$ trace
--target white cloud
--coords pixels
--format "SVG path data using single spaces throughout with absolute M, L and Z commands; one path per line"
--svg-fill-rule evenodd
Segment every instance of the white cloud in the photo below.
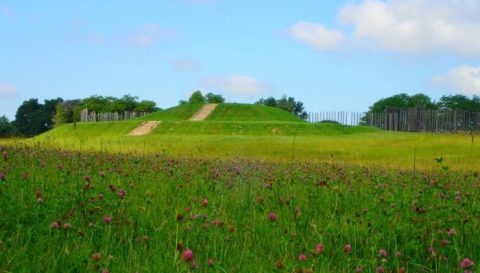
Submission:
M 450 52 L 466 56 L 480 56 L 480 1 L 476 0 L 364 0 L 357 4 L 351 4 L 344 6 L 340 13 L 342 20 L 347 23 L 353 25 L 353 34 L 354 38 L 361 40 L 372 46 L 394 51 L 411 53 Z
M 434 77 L 431 82 L 435 85 L 440 86 L 451 89 L 453 91 L 466 94 L 475 95 L 480 95 L 480 67 L 466 66 L 461 66 L 451 70 L 447 73 L 443 75 L 439 75 Z
M 130 41 L 133 46 L 140 47 L 146 47 L 150 46 L 154 44 L 160 40 L 165 40 L 173 38 L 176 34 L 174 31 L 170 30 L 163 29 L 158 26 L 154 24 L 146 24 L 132 33 L 130 37 Z
M 334 30 L 330 30 L 325 27 L 321 25 L 307 22 L 300 21 L 289 28 L 288 33 L 294 38 L 308 45 L 317 50 L 322 51 L 327 51 L 337 49 L 342 43 L 344 39 L 344 36 L 342 32 Z
M 8 84 L 4 83 L 0 83 L 0 98 L 8 98 L 15 97 L 19 95 L 15 86 Z
M 231 75 L 229 76 L 211 76 L 201 79 L 199 85 L 201 89 L 205 89 L 215 91 L 217 90 L 237 95 L 247 95 L 245 96 L 255 95 L 272 90 L 271 84 L 264 82 L 260 81 L 254 77 L 250 76 L 240 75 Z

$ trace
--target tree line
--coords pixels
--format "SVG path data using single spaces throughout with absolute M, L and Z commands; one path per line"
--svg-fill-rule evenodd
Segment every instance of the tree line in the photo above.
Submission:
M 124 112 L 153 112 L 159 110 L 154 101 L 146 100 L 139 100 L 137 96 L 125 95 L 120 98 L 105 96 L 94 95 L 84 99 L 66 100 L 59 98 L 48 100 L 41 103 L 36 99 L 30 99 L 23 102 L 17 110 L 14 121 L 10 122 L 5 116 L 0 117 L 0 137 L 20 136 L 27 137 L 37 135 L 61 124 L 78 121 L 81 110 L 86 108 L 97 113 Z M 368 112 L 384 112 L 391 108 L 415 108 L 442 110 L 463 110 L 473 112 L 480 112 L 480 96 L 474 96 L 470 98 L 464 95 L 450 95 L 442 96 L 438 101 L 434 101 L 428 96 L 422 93 L 411 95 L 400 93 L 377 101 L 370 106 Z M 295 115 L 303 119 L 307 119 L 308 115 L 304 108 L 303 102 L 295 100 L 295 98 L 284 95 L 278 99 L 272 97 L 262 98 L 254 104 L 279 108 Z M 204 95 L 198 90 L 192 94 L 188 100 L 181 100 L 178 104 L 215 103 L 225 103 L 225 98 L 221 95 L 210 93 Z
M 44 100 L 44 103 L 40 103 L 37 99 L 32 98 L 23 102 L 16 111 L 15 120 L 11 122 L 4 116 L 0 117 L 0 137 L 9 137 L 14 136 L 29 137 L 40 134 L 56 126 L 66 123 L 72 123 L 79 120 L 80 112 L 85 108 L 98 113 L 116 112 L 121 113 L 126 111 L 131 112 L 151 112 L 159 110 L 154 101 L 146 100 L 139 100 L 137 96 L 125 95 L 120 98 L 109 96 L 104 96 L 94 95 L 84 99 L 66 100 L 59 98 L 48 100 Z
M 420 93 L 411 96 L 405 93 L 401 93 L 385 98 L 379 100 L 369 107 L 369 112 L 373 112 L 377 113 L 386 111 L 390 108 L 419 108 L 437 110 L 462 110 L 472 112 L 480 112 L 480 96 L 474 96 L 470 98 L 464 95 L 446 95 L 441 97 L 437 102 L 433 101 L 430 97 L 424 94 Z

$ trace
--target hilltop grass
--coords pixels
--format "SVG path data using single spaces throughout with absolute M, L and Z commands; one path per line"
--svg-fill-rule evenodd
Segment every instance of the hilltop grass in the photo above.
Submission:
M 219 104 L 215 110 L 206 120 L 213 121 L 276 121 L 299 122 L 304 122 L 303 120 L 296 116 L 286 111 L 277 108 L 269 107 L 261 105 L 241 104 Z
M 187 120 L 202 108 L 203 104 L 198 103 L 194 104 L 187 103 L 178 106 L 163 110 L 152 113 L 144 117 L 138 118 L 137 120 L 149 121 L 153 120 L 164 121 Z
M 140 121 L 130 121 L 114 123 L 80 123 L 74 131 L 71 124 L 64 125 L 41 136 L 23 142 L 48 147 L 74 150 L 107 151 L 117 153 L 159 154 L 175 157 L 208 158 L 243 158 L 270 161 L 292 161 L 333 162 L 399 169 L 412 169 L 415 156 L 417 169 L 437 169 L 442 166 L 460 170 L 480 170 L 480 151 L 476 142 L 472 143 L 470 135 L 456 134 L 404 133 L 381 131 L 366 127 L 357 127 L 328 124 L 240 122 L 191 122 L 187 121 L 163 122 L 152 134 L 140 137 L 128 137 L 127 133 L 138 125 Z M 443 158 L 442 165 L 436 162 L 435 158 Z

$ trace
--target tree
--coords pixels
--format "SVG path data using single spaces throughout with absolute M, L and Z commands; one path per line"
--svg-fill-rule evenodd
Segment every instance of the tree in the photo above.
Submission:
M 139 112 L 153 112 L 158 110 L 157 106 L 156 108 L 156 104 L 154 101 L 144 100 L 140 101 L 142 102 L 138 102 L 133 110 Z
M 207 103 L 224 103 L 225 101 L 224 97 L 218 94 L 208 93 L 205 96 Z
M 1 116 L 0 119 L 0 137 L 8 137 L 12 136 L 14 131 L 13 128 L 12 124 L 11 124 L 6 116 Z
M 463 110 L 473 112 L 480 112 L 480 97 L 476 96 L 473 96 L 471 100 L 467 96 L 463 95 L 451 95 L 447 96 L 442 96 L 437 104 L 440 109 L 449 110 Z
M 254 104 L 256 104 L 263 105 L 273 107 L 277 107 L 277 101 L 274 97 L 270 97 L 265 99 L 262 98 L 258 101 Z
M 134 110 L 137 105 L 138 97 L 129 95 L 124 95 L 122 98 L 118 99 L 114 98 L 110 98 L 112 106 L 112 112 L 123 112 L 127 111 L 130 112 L 134 111 Z
M 199 103 L 205 103 L 206 99 L 205 98 L 202 94 L 200 90 L 198 90 L 194 92 L 189 99 L 189 101 L 188 102 L 192 104 Z
M 17 109 L 16 118 L 14 122 L 14 125 L 18 133 L 21 135 L 29 137 L 42 133 L 52 128 L 54 124 L 53 119 L 55 115 L 55 111 L 57 104 L 63 101 L 61 98 L 56 98 L 58 99 L 45 100 L 43 104 L 38 103 L 38 99 L 31 99 L 23 102 L 21 106 Z
M 39 118 L 42 106 L 42 105 L 38 103 L 38 99 L 29 99 L 31 100 L 24 101 L 20 107 L 17 110 L 15 117 L 14 125 L 17 131 L 20 135 L 27 136 L 32 136 L 38 133 L 43 131 L 45 129 L 45 125 L 41 123 L 41 121 Z
M 431 101 L 431 98 L 421 93 L 410 96 L 405 93 L 401 93 L 385 98 L 379 100 L 369 107 L 369 112 L 381 112 L 385 111 L 390 107 L 402 108 L 419 107 L 427 109 L 435 109 L 436 105 Z
M 303 119 L 309 118 L 308 117 L 308 115 L 304 109 L 303 103 L 299 101 L 294 101 L 296 100 L 292 97 L 288 97 L 284 94 L 281 99 L 276 100 L 275 98 L 271 97 L 264 99 L 263 98 L 256 102 L 255 104 L 262 105 L 279 108 L 288 112 L 292 113 L 297 116 Z
M 55 127 L 57 127 L 67 122 L 67 110 L 62 103 L 58 103 L 56 106 L 56 108 L 54 120 Z

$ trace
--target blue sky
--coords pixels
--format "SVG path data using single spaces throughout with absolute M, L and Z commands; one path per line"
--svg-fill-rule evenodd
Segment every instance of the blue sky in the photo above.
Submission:
M 269 0 L 255 1 L 204 0 L 118 1 L 0 0 L 0 114 L 13 119 L 18 106 L 28 98 L 49 99 L 59 97 L 66 99 L 83 98 L 94 94 L 119 97 L 128 94 L 156 101 L 159 107 L 165 108 L 174 106 L 196 89 L 221 94 L 230 102 L 253 102 L 262 97 L 288 95 L 304 102 L 307 111 L 347 110 L 364 112 L 375 100 L 402 92 L 411 94 L 422 92 L 437 100 L 443 95 L 453 94 L 480 95 L 480 0 L 389 0 L 323 1 L 314 0 L 288 1 Z

